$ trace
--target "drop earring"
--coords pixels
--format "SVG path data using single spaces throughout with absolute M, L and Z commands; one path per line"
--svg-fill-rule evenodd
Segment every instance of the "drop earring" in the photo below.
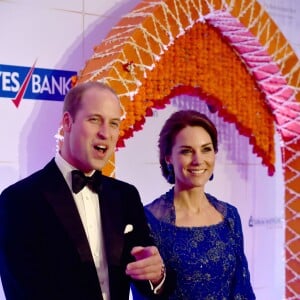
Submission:
M 172 184 L 175 183 L 175 178 L 174 169 L 172 164 L 167 164 L 168 175 L 167 176 L 167 181 Z

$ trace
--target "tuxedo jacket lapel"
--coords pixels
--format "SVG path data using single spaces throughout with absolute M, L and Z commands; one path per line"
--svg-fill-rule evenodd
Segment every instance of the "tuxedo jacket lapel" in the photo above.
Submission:
M 55 212 L 74 243 L 83 262 L 92 262 L 93 260 L 87 238 L 83 227 L 80 218 L 76 205 L 71 192 L 55 162 L 52 160 L 44 169 L 46 177 L 44 190 L 46 199 L 53 208 Z M 122 203 L 121 202 L 120 190 L 113 188 L 111 178 L 103 176 L 101 187 L 99 194 L 101 218 L 107 259 L 109 264 L 118 265 L 120 264 L 124 243 Z
M 54 210 L 57 216 L 72 240 L 83 262 L 93 262 L 92 256 L 86 235 L 82 224 L 80 218 L 76 205 L 68 186 L 63 176 L 56 165 L 53 159 L 44 169 L 46 176 L 44 192 L 45 190 L 45 197 Z
M 107 259 L 109 264 L 116 265 L 120 265 L 123 250 L 124 242 L 123 223 L 124 225 L 121 199 L 120 194 L 120 190 L 112 187 L 112 179 L 105 176 L 103 176 L 102 180 L 102 184 L 99 195 L 100 203 L 101 216 Z

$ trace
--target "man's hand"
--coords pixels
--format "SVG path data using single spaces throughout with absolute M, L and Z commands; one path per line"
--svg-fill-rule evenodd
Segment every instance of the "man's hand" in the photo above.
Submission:
M 159 253 L 158 249 L 154 246 L 150 246 L 146 247 L 134 247 L 130 253 L 135 257 L 136 261 L 128 264 L 126 270 L 126 274 L 130 276 L 131 278 L 139 280 L 150 280 L 154 285 L 159 284 L 162 280 L 164 276 L 164 266 L 163 261 Z

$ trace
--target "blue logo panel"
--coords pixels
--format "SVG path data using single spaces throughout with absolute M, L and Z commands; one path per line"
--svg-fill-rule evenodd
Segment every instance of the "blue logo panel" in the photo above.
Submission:
M 57 101 L 62 101 L 64 97 L 71 87 L 71 80 L 72 76 L 77 75 L 77 72 L 73 71 L 58 70 L 26 67 L 7 65 L 0 65 L 0 97 L 13 99 L 17 96 L 19 91 L 23 89 L 23 99 L 35 99 Z M 31 70 L 33 74 L 29 74 Z

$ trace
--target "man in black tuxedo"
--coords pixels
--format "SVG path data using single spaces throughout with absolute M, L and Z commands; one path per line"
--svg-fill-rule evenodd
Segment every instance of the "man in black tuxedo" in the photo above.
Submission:
M 114 151 L 118 138 L 121 119 L 121 107 L 118 97 L 110 87 L 98 82 L 80 83 L 71 89 L 65 97 L 62 120 L 62 125 L 64 138 L 59 152 L 44 168 L 5 189 L 0 196 L 0 272 L 6 300 L 124 300 L 129 298 L 129 287 L 132 282 L 143 293 L 151 298 L 164 297 L 168 280 L 165 274 L 162 259 L 150 236 L 139 194 L 133 185 L 102 175 L 100 171 Z

